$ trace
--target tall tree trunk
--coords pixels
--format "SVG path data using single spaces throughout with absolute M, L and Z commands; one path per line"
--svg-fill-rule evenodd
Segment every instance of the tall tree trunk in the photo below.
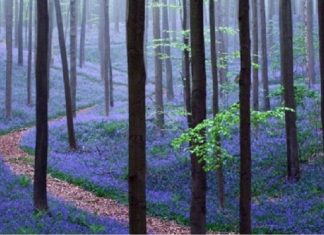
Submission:
M 129 1 L 128 10 L 129 11 L 127 23 L 127 43 L 128 67 L 129 101 L 129 179 L 129 234 L 146 234 L 147 231 L 146 226 L 146 158 L 146 125 L 145 82 L 146 78 L 144 58 L 144 43 L 145 17 L 145 0 L 134 0 Z
M 262 74 L 263 92 L 264 106 L 264 110 L 266 111 L 270 110 L 271 106 L 270 105 L 269 88 L 268 67 L 267 45 L 266 24 L 265 4 L 265 0 L 259 0 L 260 2 L 260 13 L 261 33 L 261 46 L 262 62 L 261 66 L 262 70 Z
M 87 0 L 83 0 L 82 17 L 81 29 L 80 38 L 80 49 L 79 60 L 79 64 L 80 68 L 82 68 L 84 64 L 85 56 L 85 39 L 86 29 L 87 5 Z
M 191 87 L 190 68 L 190 64 L 189 39 L 189 35 L 183 34 L 183 45 L 184 43 L 185 47 L 183 50 L 182 68 L 183 76 L 184 97 L 184 101 L 187 114 L 187 120 L 189 128 L 192 126 L 191 121 Z M 187 3 L 187 0 L 183 0 L 182 5 L 183 16 L 182 19 L 182 29 L 183 31 L 187 31 L 189 29 L 188 25 L 188 9 L 189 7 Z
M 14 32 L 15 38 L 14 36 L 15 41 L 14 42 L 15 48 L 18 48 L 18 37 L 19 39 L 18 33 L 19 29 L 18 31 L 19 19 L 19 3 L 18 1 L 20 0 L 11 0 L 14 1 L 14 11 L 15 9 L 14 14 L 15 14 L 14 17 Z
M 172 32 L 172 39 L 174 42 L 177 41 L 177 13 L 178 11 L 176 7 L 177 7 L 177 1 L 172 1 L 171 3 L 175 6 L 173 7 L 172 8 L 172 9 L 170 13 L 171 28 Z
M 62 65 L 63 79 L 64 83 L 65 99 L 66 105 L 65 103 L 66 111 L 67 123 L 68 133 L 69 145 L 72 150 L 75 150 L 77 146 L 75 138 L 73 119 L 72 103 L 71 98 L 71 93 L 69 79 L 69 73 L 67 56 L 65 43 L 63 26 L 61 8 L 60 4 L 60 0 L 54 0 L 55 2 L 56 19 L 57 21 L 58 35 Z
M 251 227 L 251 133 L 250 110 L 250 98 L 251 76 L 251 57 L 250 53 L 251 49 L 250 33 L 249 18 L 249 10 L 250 12 L 249 0 L 239 0 L 239 22 L 240 36 L 241 68 L 239 84 L 240 114 L 240 234 L 249 234 L 252 232 Z
M 45 211 L 48 209 L 47 196 L 47 165 L 48 143 L 48 106 L 47 97 L 48 87 L 47 77 L 48 43 L 49 22 L 48 11 L 48 2 L 43 0 L 37 0 L 38 27 L 37 40 L 36 72 L 36 136 L 35 159 L 34 186 L 33 196 L 34 202 L 34 208 L 39 211 Z
M 6 62 L 6 80 L 5 111 L 5 117 L 9 119 L 12 115 L 12 45 L 12 40 L 13 34 L 12 30 L 13 26 L 13 4 L 12 0 L 5 0 L 5 5 L 6 13 L 5 11 L 6 25 L 6 51 L 7 55 Z
M 204 26 L 203 1 L 197 0 L 190 0 L 190 16 L 191 42 L 192 64 L 192 124 L 194 128 L 206 118 L 206 81 L 205 58 L 204 31 Z M 195 154 L 191 154 L 192 187 L 192 196 L 190 213 L 191 227 L 191 234 L 202 234 L 206 232 L 206 190 L 207 186 L 206 177 L 206 173 L 203 168 L 204 163 L 200 162 Z
M 322 0 L 318 0 L 318 16 L 319 28 L 319 48 L 320 66 L 320 70 L 321 80 L 320 78 L 321 84 L 321 113 L 322 131 L 322 135 L 323 151 L 324 149 L 324 13 L 323 15 L 324 9 L 324 1 Z
M 119 27 L 120 11 L 120 0 L 115 0 L 114 3 L 114 26 L 115 32 L 119 33 Z
M 33 7 L 32 0 L 30 0 L 29 3 L 29 23 L 28 42 L 28 69 L 27 76 L 27 105 L 31 105 L 32 103 L 32 42 L 33 32 L 32 28 L 33 20 Z
M 216 36 L 215 13 L 215 5 L 214 1 L 209 1 L 209 14 L 210 30 L 211 62 L 212 79 L 213 89 L 213 104 L 212 102 L 213 115 L 215 116 L 218 114 L 219 110 L 218 86 L 217 60 L 216 40 Z M 224 209 L 225 194 L 224 193 L 224 177 L 222 163 L 218 169 L 217 168 L 218 188 L 218 196 L 221 210 L 222 209 Z M 220 157 L 218 152 L 216 152 L 214 157 L 218 158 Z M 216 141 L 220 144 L 219 140 L 219 136 L 218 136 Z
M 253 39 L 252 43 L 253 47 L 253 60 L 252 64 L 253 70 L 253 106 L 254 110 L 259 110 L 259 80 L 258 75 L 259 71 L 258 66 L 259 61 L 258 56 L 258 9 L 257 0 L 252 0 L 252 17 L 253 27 L 252 31 Z
M 164 115 L 163 94 L 162 72 L 162 69 L 161 50 L 160 42 L 155 43 L 154 55 L 155 59 L 155 95 L 156 117 L 156 121 L 158 128 L 163 129 L 164 127 Z M 161 38 L 160 25 L 160 15 L 159 0 L 153 0 L 153 36 L 154 40 L 160 40 Z
M 23 11 L 24 1 L 22 0 L 20 0 L 19 12 L 18 27 L 18 65 L 23 65 Z
M 280 0 L 280 9 L 279 7 L 280 15 L 280 34 L 281 68 L 281 76 L 283 80 L 285 106 L 294 110 L 296 110 L 295 98 L 294 94 L 293 59 L 293 30 L 292 23 L 291 0 Z M 299 163 L 298 156 L 299 158 L 297 138 L 296 117 L 296 112 L 286 111 L 285 117 L 286 125 L 287 156 L 288 176 L 288 180 L 292 182 L 297 181 L 300 176 Z
M 76 114 L 76 99 L 77 79 L 77 54 L 76 56 L 77 50 L 77 5 L 76 0 L 70 0 L 70 84 L 71 89 L 72 107 L 73 115 L 75 118 Z
M 50 70 L 52 62 L 52 50 L 53 38 L 54 16 L 54 2 L 53 0 L 49 0 L 49 41 L 48 60 L 48 100 L 50 96 Z
M 168 20 L 169 20 L 168 6 L 168 2 L 167 0 L 163 0 L 162 3 L 163 3 L 162 20 L 162 35 L 164 46 L 164 52 L 166 56 L 165 61 L 166 71 L 167 91 L 167 98 L 169 101 L 174 99 L 173 79 L 172 68 L 170 42 L 171 44 L 170 37 L 169 28 L 169 24 Z
M 304 0 L 305 8 L 305 16 L 306 34 L 307 64 L 307 70 L 308 80 L 309 86 L 312 86 L 315 82 L 315 63 L 313 35 L 313 0 Z

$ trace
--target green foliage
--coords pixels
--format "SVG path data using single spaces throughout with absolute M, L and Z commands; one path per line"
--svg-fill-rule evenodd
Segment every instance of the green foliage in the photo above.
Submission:
M 302 105 L 306 97 L 307 98 L 313 99 L 315 100 L 319 100 L 320 97 L 318 93 L 313 90 L 308 88 L 303 84 L 296 84 L 295 86 L 294 84 L 294 89 L 295 101 L 297 106 Z M 284 94 L 284 88 L 281 84 L 277 89 L 273 90 L 270 94 L 270 98 L 279 97 L 283 96 Z
M 225 110 L 219 113 L 212 119 L 207 119 L 205 120 L 194 128 L 189 129 L 182 134 L 172 142 L 172 146 L 176 149 L 180 149 L 183 144 L 190 143 L 189 151 L 197 156 L 200 162 L 204 162 L 204 169 L 207 171 L 215 170 L 232 158 L 232 157 L 225 149 L 220 146 L 219 142 L 220 138 L 229 138 L 233 133 L 233 129 L 238 126 L 240 121 L 239 110 L 239 104 L 237 103 Z M 283 119 L 286 111 L 294 111 L 284 107 L 280 107 L 273 110 L 264 112 L 260 111 L 251 111 L 251 124 L 256 126 L 267 122 L 269 118 Z
M 30 185 L 31 181 L 27 176 L 21 176 L 17 179 L 19 180 L 19 184 L 23 187 L 26 187 Z

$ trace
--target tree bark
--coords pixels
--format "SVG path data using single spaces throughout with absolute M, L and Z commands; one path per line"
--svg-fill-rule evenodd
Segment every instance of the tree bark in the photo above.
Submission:
M 251 57 L 250 53 L 251 49 L 250 33 L 249 18 L 249 10 L 250 12 L 249 0 L 239 0 L 239 17 L 240 41 L 241 63 L 241 68 L 239 84 L 240 114 L 240 234 L 249 234 L 252 232 L 251 227 L 251 133 L 250 110 L 250 98 L 251 76 Z
M 200 0 L 190 0 L 190 18 L 191 40 L 192 66 L 192 124 L 194 128 L 206 118 L 206 80 L 205 57 L 204 32 L 204 16 L 203 12 L 204 6 L 204 2 Z M 202 234 L 206 233 L 206 190 L 207 186 L 206 177 L 206 173 L 203 168 L 204 163 L 200 162 L 195 154 L 191 154 L 192 187 L 192 194 L 190 214 L 191 226 L 191 234 Z
M 294 94 L 293 53 L 293 30 L 292 23 L 291 0 L 280 0 L 280 9 L 279 7 L 280 15 L 280 21 L 279 19 L 280 27 L 280 40 L 281 62 L 281 76 L 283 80 L 284 92 L 284 96 L 285 106 L 294 110 L 296 110 L 295 98 Z M 298 181 L 300 176 L 299 163 L 298 156 L 299 158 L 297 138 L 296 117 L 296 112 L 286 111 L 285 115 L 286 129 L 287 155 L 288 179 L 291 182 Z
M 79 60 L 79 64 L 80 68 L 82 68 L 84 64 L 85 56 L 85 35 L 86 31 L 87 9 L 87 0 L 83 0 L 82 17 L 81 29 L 80 38 L 80 49 Z
M 23 11 L 24 1 L 22 0 L 20 0 L 19 7 L 19 11 L 18 28 L 18 65 L 23 65 Z
M 129 1 L 128 10 L 129 11 L 127 23 L 127 43 L 128 67 L 129 101 L 129 176 L 128 180 L 129 184 L 129 234 L 147 234 L 146 223 L 146 181 L 145 183 L 146 175 L 146 119 L 145 88 L 146 78 L 144 58 L 144 43 L 145 17 L 145 0 L 134 0 Z
M 259 62 L 258 55 L 258 9 L 257 0 L 252 0 L 252 18 L 253 26 L 252 31 L 253 39 L 252 43 L 253 47 L 253 60 L 252 64 L 253 70 L 253 109 L 255 110 L 259 110 L 259 80 L 258 75 L 259 71 L 258 66 Z
M 29 3 L 29 22 L 28 41 L 28 60 L 27 79 L 27 105 L 31 105 L 32 103 L 32 42 L 33 32 L 32 28 L 33 20 L 33 7 L 32 0 Z
M 66 107 L 66 111 L 67 123 L 68 133 L 69 145 L 72 150 L 75 150 L 77 146 L 75 138 L 73 119 L 72 103 L 71 98 L 71 93 L 69 79 L 69 73 L 67 56 L 65 43 L 63 26 L 61 10 L 60 2 L 59 0 L 55 0 L 56 20 L 57 20 L 58 36 L 62 63 L 62 67 L 64 86 Z
M 37 3 L 38 24 L 37 43 L 36 68 L 36 136 L 35 159 L 34 186 L 33 197 L 35 210 L 42 211 L 47 211 L 48 207 L 47 198 L 47 165 L 48 143 L 48 114 L 47 91 L 48 93 L 47 84 L 48 86 L 47 78 L 48 72 L 47 74 L 48 46 L 49 18 L 48 15 L 48 2 L 43 0 L 38 0 Z
M 70 85 L 71 89 L 72 107 L 73 115 L 75 118 L 76 114 L 76 100 L 77 80 L 77 54 L 76 56 L 77 50 L 77 5 L 76 0 L 70 0 Z
M 322 135 L 323 151 L 324 149 L 324 13 L 323 15 L 324 9 L 324 1 L 322 0 L 318 0 L 318 9 L 319 35 L 319 52 L 320 62 L 321 90 L 321 113 L 322 131 Z
M 163 96 L 162 67 L 162 62 L 160 57 L 161 55 L 161 48 L 159 40 L 161 39 L 160 24 L 160 9 L 158 5 L 160 3 L 159 0 L 154 0 L 153 3 L 154 4 L 153 9 L 153 36 L 154 40 L 158 40 L 157 44 L 155 41 L 154 58 L 155 56 L 155 93 L 156 119 L 157 127 L 162 130 L 164 127 L 164 113 Z
M 306 36 L 306 41 L 307 61 L 307 69 L 308 83 L 310 87 L 315 83 L 315 59 L 314 52 L 313 31 L 313 0 L 304 0 L 305 10 L 305 16 Z
M 6 85 L 5 106 L 5 117 L 8 119 L 12 117 L 12 45 L 12 40 L 13 34 L 12 30 L 13 24 L 13 4 L 12 0 L 5 0 L 5 6 L 6 12 L 5 10 L 6 26 L 6 50 L 7 54 L 6 63 Z
M 166 0 L 162 0 L 163 5 L 162 18 L 162 35 L 164 47 L 164 52 L 166 56 L 165 61 L 166 70 L 167 92 L 167 99 L 170 101 L 174 99 L 173 78 L 173 71 L 172 66 L 171 55 L 170 42 L 171 44 L 169 29 L 169 24 L 168 1 Z
M 262 72 L 263 94 L 264 104 L 264 110 L 266 111 L 270 110 L 271 106 L 270 104 L 269 89 L 268 65 L 267 38 L 266 31 L 267 33 L 266 24 L 265 4 L 265 0 L 259 0 L 260 2 L 260 13 L 261 33 L 261 46 L 262 62 L 261 66 Z

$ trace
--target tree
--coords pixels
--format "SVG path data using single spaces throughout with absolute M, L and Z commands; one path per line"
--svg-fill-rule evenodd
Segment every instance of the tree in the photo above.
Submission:
M 293 32 L 292 23 L 291 0 L 280 0 L 279 16 L 280 30 L 280 40 L 281 62 L 281 76 L 283 80 L 284 92 L 284 98 L 285 106 L 294 110 L 296 110 L 295 98 L 294 94 L 293 67 Z M 286 129 L 287 155 L 288 181 L 293 182 L 298 180 L 300 176 L 298 156 L 297 130 L 296 125 L 296 112 L 286 111 L 285 115 Z
M 251 71 L 251 53 L 250 55 L 251 47 L 250 35 L 249 14 L 250 9 L 249 0 L 239 0 L 239 20 L 241 64 L 241 68 L 239 84 L 240 115 L 240 234 L 250 234 L 252 230 L 251 229 L 251 122 L 250 103 Z
M 28 29 L 29 27 L 28 34 L 28 58 L 27 81 L 27 105 L 31 105 L 32 103 L 32 40 L 33 32 L 32 28 L 33 20 L 33 10 L 32 12 L 33 6 L 32 1 L 30 1 L 29 4 L 29 24 Z
M 18 65 L 23 65 L 23 11 L 24 1 L 22 0 L 20 0 L 19 7 L 19 11 L 18 28 Z
M 156 117 L 156 121 L 158 128 L 163 129 L 164 127 L 164 113 L 163 96 L 162 69 L 161 50 L 160 42 L 159 42 L 161 38 L 160 27 L 160 15 L 159 0 L 153 0 L 154 5 L 153 6 L 153 27 L 154 49 L 154 55 L 155 61 L 154 59 L 155 69 L 155 95 Z
M 262 71 L 263 94 L 264 104 L 264 110 L 266 111 L 270 110 L 271 106 L 270 105 L 269 88 L 268 67 L 267 45 L 266 25 L 265 0 L 259 0 L 260 2 L 260 14 L 261 34 L 261 49 L 262 61 L 261 65 Z
M 77 77 L 77 55 L 76 57 L 77 49 L 77 5 L 76 0 L 70 0 L 70 76 L 72 105 L 73 116 L 76 116 L 76 97 Z
M 146 108 L 145 101 L 145 83 L 146 77 L 144 57 L 144 40 L 145 18 L 145 0 L 133 0 L 128 3 L 127 36 L 128 77 L 129 91 L 129 179 L 129 234 L 146 234 L 146 192 L 145 188 L 146 168 L 146 125 L 145 112 Z
M 167 98 L 169 101 L 174 99 L 173 78 L 171 55 L 170 42 L 171 44 L 170 36 L 169 21 L 168 2 L 167 0 L 163 0 L 162 23 L 162 37 L 164 45 L 164 53 L 166 57 L 165 60 L 166 71 L 167 91 Z
M 216 35 L 215 14 L 215 6 L 214 1 L 209 1 L 209 13 L 210 33 L 211 59 L 211 63 L 213 94 L 213 105 L 212 103 L 213 115 L 215 116 L 218 114 L 219 110 L 218 86 L 217 62 Z M 223 210 L 224 208 L 224 202 L 225 198 L 224 193 L 224 178 L 223 169 L 221 165 L 217 171 L 218 185 L 218 195 L 220 206 Z M 216 153 L 216 158 L 220 156 Z
M 48 46 L 49 18 L 48 15 L 48 1 L 38 0 L 37 5 L 38 28 L 37 39 L 36 71 L 36 136 L 35 159 L 34 186 L 33 194 L 34 204 L 34 208 L 39 211 L 45 211 L 48 209 L 47 196 L 47 179 L 46 181 L 47 173 L 47 165 L 48 143 L 48 111 L 47 92 L 48 92 L 47 85 L 48 85 L 47 78 L 48 72 L 47 74 Z
M 257 0 L 252 0 L 252 20 L 253 26 L 252 30 L 253 40 L 253 58 L 252 64 L 253 70 L 253 106 L 254 110 L 259 110 L 259 80 L 258 75 L 259 71 L 258 66 L 259 61 L 258 56 L 258 7 Z
M 84 63 L 85 55 L 85 37 L 86 29 L 87 5 L 87 0 L 83 0 L 82 13 L 81 31 L 80 34 L 80 46 L 79 61 L 79 65 L 82 69 Z
M 77 145 L 76 144 L 74 129 L 73 118 L 72 104 L 71 97 L 71 93 L 69 79 L 69 73 L 67 56 L 64 35 L 62 18 L 60 2 L 59 0 L 55 0 L 55 7 L 57 24 L 58 32 L 58 36 L 60 49 L 60 53 L 62 62 L 62 67 L 63 77 L 65 96 L 65 102 L 67 122 L 68 133 L 69 145 L 72 150 L 76 149 Z
M 206 118 L 206 81 L 205 58 L 204 32 L 203 1 L 199 0 L 190 0 L 190 18 L 191 40 L 191 51 L 192 55 L 191 59 L 192 73 L 192 108 L 192 127 L 194 128 Z M 199 162 L 195 154 L 191 154 L 192 189 L 192 196 L 190 213 L 191 227 L 191 234 L 201 234 L 206 232 L 206 190 L 207 186 L 206 179 L 206 173 L 203 168 L 204 162 Z
M 12 114 L 12 42 L 13 34 L 12 30 L 13 24 L 13 4 L 12 0 L 5 0 L 5 6 L 6 12 L 5 10 L 6 26 L 6 50 L 7 54 L 6 67 L 6 85 L 5 106 L 5 117 L 7 118 L 11 118 Z
M 190 62 L 189 43 L 189 35 L 185 34 L 183 34 L 183 43 L 185 47 L 183 51 L 182 67 L 183 77 L 184 97 L 185 108 L 187 113 L 187 118 L 188 126 L 191 127 L 191 91 L 190 70 Z M 188 8 L 187 0 L 183 0 L 182 5 L 183 16 L 182 17 L 182 29 L 184 32 L 188 31 Z
M 313 32 L 313 0 L 304 0 L 305 16 L 306 34 L 306 38 L 307 64 L 307 71 L 309 86 L 313 85 L 315 81 L 315 67 L 314 69 L 315 63 L 314 53 Z
M 324 8 L 324 1 L 322 0 L 318 0 L 318 12 L 319 32 L 319 45 L 320 65 L 321 85 L 321 113 L 322 131 L 322 135 L 323 151 L 324 149 L 324 14 L 323 16 Z

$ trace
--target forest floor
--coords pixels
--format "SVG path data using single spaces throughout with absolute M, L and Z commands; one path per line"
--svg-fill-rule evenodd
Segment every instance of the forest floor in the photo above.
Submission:
M 92 193 L 72 184 L 70 184 L 61 180 L 54 178 L 49 173 L 47 180 L 47 184 L 48 192 L 52 195 L 67 202 L 71 203 L 78 208 L 99 216 L 110 217 L 126 225 L 128 224 L 128 207 L 113 200 L 108 198 L 99 197 Z M 27 162 L 32 157 L 20 148 L 20 142 L 25 132 L 33 128 L 28 128 L 12 132 L 6 135 L 0 136 L 0 154 L 2 155 L 5 162 L 15 174 L 28 176 L 32 179 L 34 170 L 33 166 Z M 163 234 L 187 234 L 191 231 L 188 227 L 179 225 L 173 221 L 168 221 L 148 216 L 147 221 L 148 231 L 152 233 Z M 52 124 L 61 119 L 55 119 L 49 123 Z M 80 112 L 86 112 L 90 109 L 85 109 Z

